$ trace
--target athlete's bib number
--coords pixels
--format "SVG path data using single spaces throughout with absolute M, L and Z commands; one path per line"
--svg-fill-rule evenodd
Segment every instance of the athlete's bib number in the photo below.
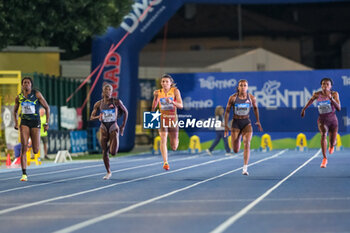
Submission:
M 172 110 L 174 109 L 174 105 L 171 103 L 168 103 L 166 100 L 166 98 L 160 98 L 161 110 Z M 173 102 L 173 97 L 168 97 L 171 101 L 172 102 Z
M 115 109 L 110 109 L 106 110 L 102 110 L 102 121 L 105 122 L 112 122 L 116 121 L 116 118 Z
M 35 114 L 35 104 L 32 102 L 22 102 L 21 105 L 22 109 L 22 113 L 25 114 Z
M 249 114 L 250 106 L 250 104 L 248 103 L 236 103 L 235 106 L 235 114 L 240 116 L 244 116 Z
M 325 100 L 327 101 L 322 101 L 318 102 L 318 108 L 319 114 L 324 114 L 332 112 L 332 109 L 330 100 Z

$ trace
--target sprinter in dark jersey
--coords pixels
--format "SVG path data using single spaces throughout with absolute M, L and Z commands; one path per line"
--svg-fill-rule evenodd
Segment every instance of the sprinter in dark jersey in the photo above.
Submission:
M 91 114 L 90 120 L 94 120 L 99 119 L 101 122 L 100 128 L 101 136 L 100 142 L 102 149 L 103 155 L 103 159 L 107 173 L 103 178 L 105 180 L 109 179 L 112 175 L 110 168 L 109 159 L 109 153 L 114 156 L 117 152 L 119 147 L 119 134 L 123 136 L 124 129 L 127 121 L 128 116 L 128 112 L 126 108 L 123 104 L 121 100 L 112 97 L 112 93 L 113 89 L 110 84 L 104 84 L 102 91 L 102 99 L 95 103 L 93 110 Z M 123 123 L 120 127 L 117 125 L 117 121 L 118 115 L 122 114 L 124 115 Z M 101 114 L 96 115 L 98 111 Z
M 31 137 L 33 153 L 36 154 L 39 152 L 40 138 L 40 130 L 41 126 L 39 110 L 41 105 L 46 111 L 46 118 L 49 123 L 50 112 L 50 108 L 45 99 L 39 91 L 33 89 L 33 80 L 29 77 L 24 77 L 22 80 L 22 92 L 17 96 L 15 100 L 14 113 L 15 124 L 14 128 L 18 131 L 18 110 L 21 105 L 21 111 L 20 116 L 21 120 L 20 127 L 21 153 L 21 158 L 22 176 L 20 181 L 27 181 L 27 172 L 26 174 L 27 160 L 26 154 L 28 147 L 28 141 Z M 47 131 L 49 127 L 47 123 L 44 126 L 44 130 Z
M 328 162 L 326 154 L 327 148 L 327 134 L 329 131 L 329 153 L 332 154 L 336 143 L 336 138 L 338 131 L 338 120 L 335 113 L 335 110 L 340 111 L 341 107 L 338 92 L 332 90 L 333 83 L 332 79 L 328 78 L 323 78 L 321 81 L 321 91 L 315 92 L 311 98 L 302 110 L 301 117 L 304 117 L 306 109 L 316 100 L 319 113 L 319 117 L 317 122 L 319 130 L 321 134 L 321 146 L 323 155 L 323 159 L 320 168 L 326 168 Z
M 247 80 L 239 80 L 237 88 L 237 93 L 230 96 L 227 105 L 225 113 L 225 131 L 224 135 L 228 137 L 229 131 L 228 123 L 229 121 L 229 115 L 232 107 L 234 113 L 232 122 L 231 135 L 232 144 L 234 152 L 237 153 L 240 149 L 241 142 L 241 138 L 243 138 L 244 148 L 244 162 L 242 174 L 245 175 L 249 175 L 248 170 L 248 165 L 250 154 L 250 144 L 252 137 L 252 129 L 251 122 L 249 118 L 249 112 L 252 105 L 256 119 L 256 124 L 261 132 L 263 130 L 260 123 L 258 109 L 255 97 L 247 92 L 248 90 L 248 84 Z

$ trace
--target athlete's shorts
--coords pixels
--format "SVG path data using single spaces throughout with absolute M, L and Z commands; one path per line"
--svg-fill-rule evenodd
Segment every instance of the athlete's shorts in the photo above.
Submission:
M 239 130 L 243 130 L 247 125 L 251 124 L 251 122 L 249 118 L 245 118 L 243 119 L 233 119 L 232 124 L 232 128 L 239 129 Z
M 40 119 L 26 120 L 28 119 L 21 119 L 21 124 L 19 125 L 23 125 L 26 126 L 30 128 L 41 128 L 41 123 Z
M 118 127 L 116 123 L 117 122 L 101 122 L 100 128 L 105 130 L 106 132 L 111 133 L 113 131 L 118 129 Z
M 42 142 L 45 144 L 49 143 L 48 142 L 48 137 L 46 136 L 42 136 L 40 137 Z
M 325 116 L 319 116 L 318 120 L 318 124 L 321 124 L 327 127 L 329 131 L 332 131 L 338 128 L 338 120 L 335 114 L 331 114 L 333 115 Z

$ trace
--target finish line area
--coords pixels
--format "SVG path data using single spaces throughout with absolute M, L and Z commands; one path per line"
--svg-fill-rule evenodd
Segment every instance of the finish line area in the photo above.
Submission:
M 252 151 L 248 169 L 250 176 L 242 176 L 243 156 L 241 152 L 232 156 L 225 156 L 224 151 L 214 151 L 213 156 L 203 153 L 191 155 L 184 151 L 170 152 L 169 157 L 170 171 L 163 171 L 161 157 L 147 153 L 129 156 L 111 158 L 112 176 L 110 180 L 101 180 L 106 172 L 102 161 L 71 162 L 59 165 L 51 163 L 28 169 L 28 182 L 19 182 L 19 169 L 4 170 L 0 172 L 0 221 L 2 232 L 161 232 L 334 232 L 348 232 L 350 228 L 349 218 L 350 214 L 350 149 L 345 149 L 328 156 L 328 166 L 324 169 L 320 168 L 322 157 L 320 150 L 310 150 L 306 152 L 290 150 L 274 150 L 267 152 Z

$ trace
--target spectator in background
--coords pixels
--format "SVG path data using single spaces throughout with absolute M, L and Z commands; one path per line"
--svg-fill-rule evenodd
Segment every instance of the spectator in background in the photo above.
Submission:
M 224 125 L 225 127 L 224 120 L 224 108 L 220 105 L 216 107 L 215 112 L 215 120 L 221 122 L 221 127 L 215 128 L 216 132 L 216 137 L 210 148 L 205 151 L 210 155 L 212 155 L 212 153 L 211 153 L 219 142 L 222 138 L 224 142 L 224 146 L 226 151 L 226 155 L 230 155 L 230 150 L 227 137 L 224 137 L 224 129 L 225 131 Z
M 42 108 L 39 110 L 40 114 L 41 127 L 40 136 L 42 143 L 43 141 L 44 151 L 44 157 L 45 159 L 49 159 L 48 155 L 48 132 L 44 130 L 46 129 L 44 128 L 48 123 L 46 117 L 45 110 L 46 109 Z

